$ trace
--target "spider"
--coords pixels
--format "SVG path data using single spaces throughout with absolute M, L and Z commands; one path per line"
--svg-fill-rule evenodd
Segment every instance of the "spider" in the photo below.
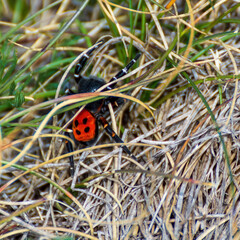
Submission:
M 101 99 L 91 103 L 87 104 L 83 110 L 73 119 L 71 126 L 73 135 L 76 141 L 79 142 L 85 146 L 89 146 L 93 145 L 96 141 L 98 137 L 99 129 L 98 122 L 102 125 L 104 129 L 111 138 L 117 143 L 124 143 L 120 137 L 115 133 L 103 115 L 107 111 L 109 102 L 114 106 L 118 106 L 124 103 L 123 99 L 117 97 L 113 97 L 109 96 L 104 99 Z M 76 65 L 74 77 L 76 82 L 78 85 L 78 93 L 83 93 L 94 92 L 107 83 L 104 79 L 95 76 L 91 76 L 87 77 L 81 75 L 81 71 L 82 71 L 88 59 L 91 55 L 97 48 L 103 44 L 103 41 L 99 41 L 81 57 L 77 65 Z M 127 66 L 117 73 L 110 81 L 111 82 L 124 76 L 141 55 L 139 52 L 127 65 Z M 73 177 L 74 174 L 74 161 L 73 156 L 69 156 L 70 164 L 70 172 Z M 121 145 L 122 148 L 132 159 L 137 160 L 135 156 L 131 152 L 125 145 Z M 68 152 L 73 152 L 73 146 L 68 140 L 66 143 Z M 115 87 L 116 83 L 113 83 L 102 90 L 110 90 Z M 75 94 L 72 90 L 68 89 L 66 91 L 68 95 L 71 94 Z M 66 131 L 66 135 L 70 137 L 69 133 Z

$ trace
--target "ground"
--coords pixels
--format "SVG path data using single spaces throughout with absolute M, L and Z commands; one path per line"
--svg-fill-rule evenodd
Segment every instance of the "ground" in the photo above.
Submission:
M 38 239 L 42 237 L 49 239 L 176 239 L 239 239 L 240 218 L 239 213 L 239 129 L 239 77 L 240 49 L 239 32 L 240 14 L 238 1 L 147 1 L 44 1 L 3 1 L 0 7 L 1 25 L 0 43 L 1 47 L 0 62 L 0 145 L 1 149 L 0 202 L 0 239 Z M 86 104 L 110 96 L 119 97 L 119 106 L 110 105 L 103 114 L 137 160 L 130 156 L 99 126 L 99 138 L 95 144 L 87 146 L 70 139 L 65 135 L 66 129 L 70 129 L 72 118 Z M 65 95 L 65 90 L 70 87 L 75 94 L 78 88 L 74 78 L 74 69 L 79 59 L 99 40 L 104 40 L 103 44 L 91 54 L 81 75 L 102 78 L 107 82 L 121 70 L 136 54 L 141 53 L 140 58 L 125 77 L 120 78 L 114 91 Z M 74 176 L 70 175 L 69 156 L 73 156 L 75 165 Z M 66 141 L 72 141 L 74 152 L 67 152 Z

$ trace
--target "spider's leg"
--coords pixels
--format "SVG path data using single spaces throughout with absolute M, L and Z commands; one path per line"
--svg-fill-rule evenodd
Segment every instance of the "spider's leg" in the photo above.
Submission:
M 105 42 L 102 40 L 98 42 L 87 51 L 80 59 L 77 65 L 76 64 L 75 72 L 74 76 L 76 80 L 80 77 L 80 73 L 84 67 L 88 59 L 94 50 L 95 50 Z
M 119 71 L 110 81 L 111 82 L 116 80 L 127 74 L 127 73 L 129 70 L 138 59 L 141 55 L 141 53 L 137 53 L 135 57 L 126 65 L 126 67 Z M 111 87 L 112 88 L 117 84 L 115 83 L 109 86 Z
M 70 173 L 73 178 L 74 175 L 75 168 L 74 165 L 74 160 L 73 156 L 69 156 L 70 166 Z M 67 140 L 66 141 L 66 145 L 68 153 L 74 152 L 73 151 L 73 146 L 71 142 Z M 67 132 L 65 132 L 65 135 L 70 138 L 71 138 L 69 133 Z
M 70 168 L 70 173 L 73 178 L 74 175 L 75 168 L 74 165 L 74 160 L 73 156 L 69 156 Z M 73 148 L 73 146 L 71 142 L 67 140 L 65 141 L 68 153 L 70 153 L 74 151 Z M 75 94 L 71 89 L 67 88 L 65 91 L 66 96 L 72 95 Z M 64 135 L 70 138 L 72 138 L 67 130 L 65 133 L 64 131 Z
M 127 74 L 127 73 L 129 70 L 138 59 L 141 55 L 141 53 L 137 53 L 135 57 L 128 63 L 126 67 L 119 71 L 109 82 L 115 81 L 116 80 Z M 116 106 L 121 105 L 123 101 L 117 102 L 117 100 L 118 98 L 110 96 L 105 99 L 105 106 L 109 104 L 107 103 L 112 103 L 116 105 Z M 114 83 L 112 84 L 103 90 L 110 90 L 114 88 L 116 84 L 117 83 Z
M 75 94 L 71 89 L 67 88 L 65 91 L 66 96 L 72 95 Z
M 103 116 L 99 115 L 97 118 L 100 123 L 101 123 L 103 127 L 106 131 L 112 138 L 116 143 L 124 143 L 121 138 L 117 135 L 109 125 L 107 121 Z M 133 160 L 137 161 L 137 159 L 131 152 L 128 148 L 127 146 L 123 145 L 121 145 L 121 147 Z

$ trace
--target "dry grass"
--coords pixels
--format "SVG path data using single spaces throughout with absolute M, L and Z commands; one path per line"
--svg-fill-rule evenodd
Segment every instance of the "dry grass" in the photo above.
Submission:
M 62 1 L 52 7 L 39 12 L 43 7 L 41 1 L 19 1 L 18 8 L 12 9 L 10 2 L 3 0 L 0 42 L 1 46 L 1 83 L 0 98 L 1 156 L 0 239 L 38 239 L 42 237 L 64 239 L 175 239 L 239 239 L 240 216 L 239 185 L 239 130 L 239 88 L 238 84 L 240 59 L 239 24 L 240 14 L 237 1 L 177 1 L 177 5 L 161 5 L 149 0 L 124 2 L 120 6 L 112 4 L 106 0 L 100 0 L 95 3 Z M 114 113 L 110 108 L 109 121 L 137 158 L 137 163 L 128 156 L 101 131 L 97 144 L 89 148 L 76 147 L 74 153 L 66 153 L 63 129 L 75 112 L 68 107 L 75 103 L 82 105 L 91 99 L 107 95 L 122 96 L 130 100 Z M 116 93 L 97 93 L 61 98 L 66 84 L 73 85 L 72 72 L 67 74 L 74 64 L 69 67 L 78 53 L 84 51 L 102 37 L 106 42 L 94 53 L 84 74 L 92 74 L 109 80 L 138 52 L 142 53 L 139 63 L 128 76 L 133 80 L 129 85 L 120 79 Z M 76 166 L 74 178 L 70 177 L 68 156 L 73 154 Z M 25 17 L 37 14 L 32 20 Z M 25 19 L 24 24 L 15 25 Z

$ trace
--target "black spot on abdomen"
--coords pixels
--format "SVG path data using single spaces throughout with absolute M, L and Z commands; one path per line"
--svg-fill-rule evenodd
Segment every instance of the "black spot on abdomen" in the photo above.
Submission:
M 89 119 L 85 118 L 83 120 L 83 124 L 86 124 L 88 120 Z
M 91 128 L 87 127 L 84 129 L 85 133 L 87 133 L 91 130 L 89 129 Z
M 79 124 L 78 120 L 75 120 L 75 126 L 77 127 Z

